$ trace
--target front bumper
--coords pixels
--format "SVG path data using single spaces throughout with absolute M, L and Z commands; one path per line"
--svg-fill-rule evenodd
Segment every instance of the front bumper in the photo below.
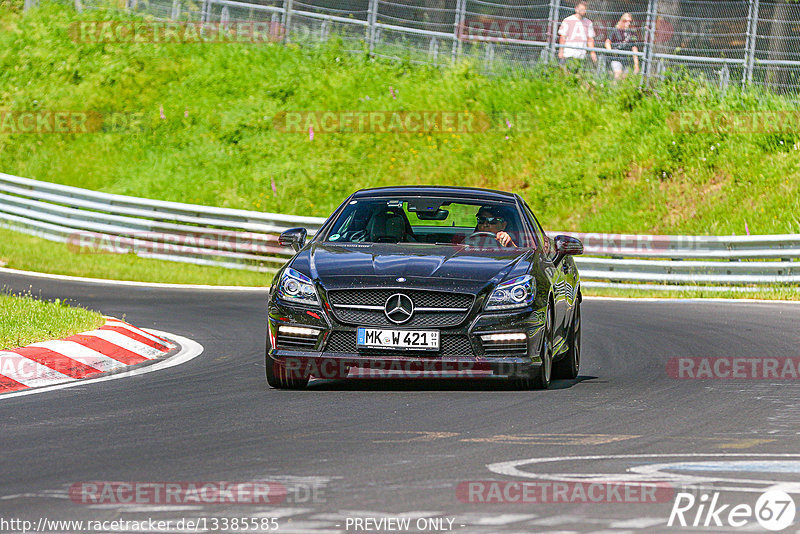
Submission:
M 383 350 L 379 349 L 357 350 L 355 343 L 357 327 L 338 323 L 331 313 L 315 308 L 302 308 L 282 303 L 279 299 L 273 297 L 268 305 L 270 346 L 267 363 L 281 365 L 290 373 L 321 378 L 345 378 L 352 368 L 373 370 L 377 376 L 415 376 L 427 373 L 456 373 L 460 375 L 476 375 L 527 376 L 542 364 L 539 355 L 543 334 L 546 309 L 527 308 L 519 311 L 499 313 L 472 313 L 462 325 L 439 329 L 443 341 L 441 350 L 437 352 Z M 517 350 L 500 354 L 487 350 L 480 335 L 523 331 L 527 335 L 524 344 Z M 282 342 L 277 330 L 281 325 L 317 329 L 318 335 L 307 341 L 307 347 L 299 347 L 295 344 Z M 445 339 L 459 339 L 459 343 L 444 343 Z M 458 348 L 445 350 L 445 345 Z M 344 346 L 352 350 L 340 350 Z

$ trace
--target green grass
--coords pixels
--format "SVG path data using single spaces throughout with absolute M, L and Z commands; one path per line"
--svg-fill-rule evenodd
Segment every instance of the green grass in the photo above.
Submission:
M 0 292 L 0 350 L 17 348 L 36 342 L 67 337 L 73 334 L 94 329 L 102 325 L 105 321 L 100 314 L 83 308 L 70 306 L 64 301 L 57 299 L 51 302 L 37 299 L 29 295 L 13 295 Z
M 597 232 L 713 234 L 750 233 L 800 232 L 800 146 L 796 135 L 673 134 L 666 121 L 674 111 L 687 109 L 744 110 L 795 109 L 789 102 L 762 92 L 731 90 L 723 97 L 694 75 L 676 75 L 666 83 L 641 89 L 635 80 L 616 86 L 586 77 L 565 75 L 556 69 L 483 76 L 478 65 L 467 60 L 444 70 L 346 53 L 334 37 L 325 47 L 231 44 L 86 44 L 71 41 L 68 26 L 78 20 L 124 19 L 127 15 L 92 11 L 79 16 L 70 9 L 46 4 L 24 15 L 9 10 L 0 15 L 0 94 L 8 110 L 83 110 L 144 113 L 146 130 L 135 134 L 0 134 L 0 167 L 4 172 L 115 193 L 263 211 L 325 216 L 355 188 L 393 184 L 451 184 L 496 188 L 519 192 L 528 200 L 547 228 Z M 293 110 L 466 110 L 485 113 L 495 119 L 489 132 L 470 134 L 334 134 L 280 133 L 272 123 L 276 113 Z M 166 119 L 158 118 L 162 105 Z
M 16 232 L 0 229 L 0 267 L 4 262 L 8 268 L 74 276 L 109 279 L 164 283 L 198 284 L 207 285 L 268 286 L 272 279 L 272 274 L 211 267 L 141 258 L 132 254 L 119 255 L 115 254 L 76 253 L 64 244 L 54 242 Z
M 800 289 L 786 286 L 766 286 L 753 292 L 727 291 L 710 291 L 706 289 L 699 289 L 690 285 L 683 290 L 650 290 L 619 288 L 592 288 L 582 287 L 583 296 L 595 296 L 629 298 L 698 299 L 716 298 L 721 299 L 747 299 L 770 300 L 800 301 Z

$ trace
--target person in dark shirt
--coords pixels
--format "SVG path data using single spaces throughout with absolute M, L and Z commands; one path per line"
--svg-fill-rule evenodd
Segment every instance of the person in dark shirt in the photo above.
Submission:
M 518 247 L 508 232 L 509 221 L 508 218 L 501 208 L 493 206 L 482 206 L 477 214 L 477 224 L 475 230 L 477 232 L 486 232 L 495 234 L 497 242 L 504 247 Z
M 617 50 L 635 52 L 639 52 L 635 34 L 631 27 L 633 20 L 631 13 L 624 13 L 608 37 L 605 42 L 605 48 L 609 50 Z M 632 64 L 634 74 L 639 74 L 639 57 L 626 55 L 609 55 L 611 60 L 611 69 L 613 72 L 615 81 L 623 79 L 627 76 Z

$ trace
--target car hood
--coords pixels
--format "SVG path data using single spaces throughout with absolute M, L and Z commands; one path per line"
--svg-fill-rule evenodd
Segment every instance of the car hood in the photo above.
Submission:
M 502 249 L 481 249 L 456 245 L 403 244 L 326 244 L 311 243 L 292 262 L 293 267 L 304 270 L 328 287 L 355 287 L 366 284 L 393 282 L 398 278 L 406 278 L 409 284 L 422 281 L 429 286 L 466 288 L 470 286 L 477 290 L 488 283 L 502 280 L 517 266 L 527 272 L 527 265 L 519 265 L 529 260 L 533 253 L 531 249 L 506 248 Z

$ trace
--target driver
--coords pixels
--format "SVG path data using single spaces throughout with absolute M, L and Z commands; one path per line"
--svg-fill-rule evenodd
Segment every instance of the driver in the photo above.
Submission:
M 482 206 L 477 213 L 477 221 L 476 232 L 486 232 L 494 234 L 498 242 L 505 247 L 517 247 L 509 234 L 505 230 L 509 224 L 500 208 L 493 206 Z

